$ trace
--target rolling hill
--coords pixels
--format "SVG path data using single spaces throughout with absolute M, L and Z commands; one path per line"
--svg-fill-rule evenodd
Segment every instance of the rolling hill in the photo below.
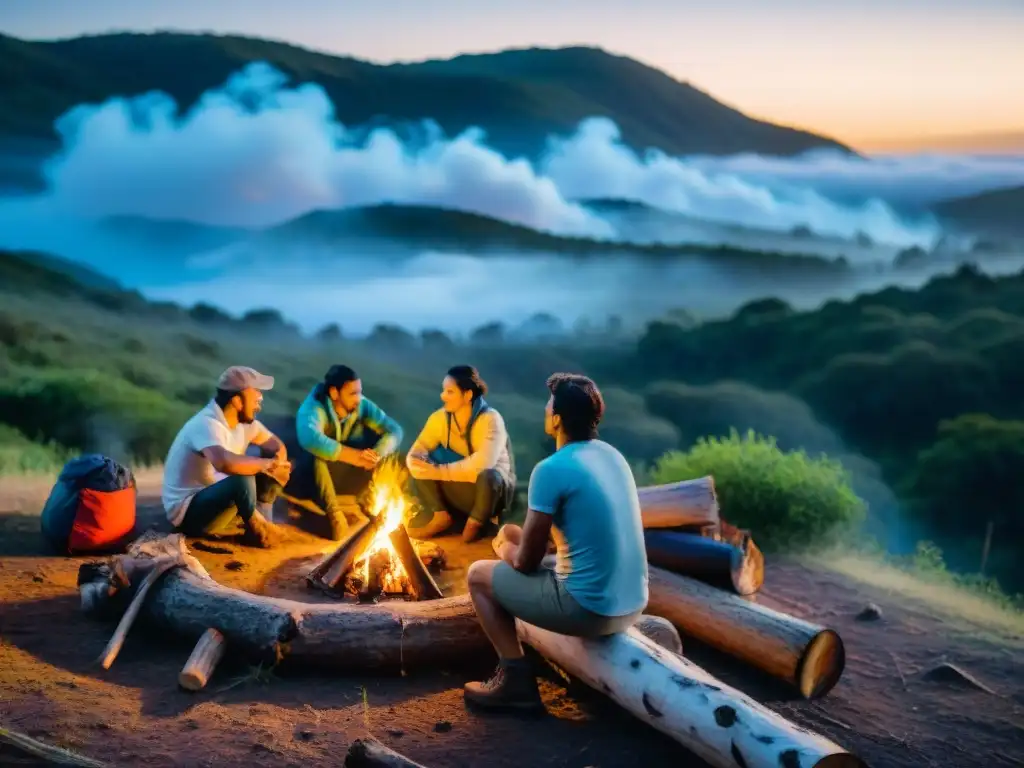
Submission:
M 935 212 L 942 218 L 955 225 L 985 232 L 994 235 L 1024 237 L 1024 186 L 986 191 L 975 195 L 943 201 L 934 207 Z
M 207 89 L 218 86 L 247 63 L 263 60 L 297 81 L 315 82 L 323 86 L 335 104 L 339 121 L 351 126 L 392 125 L 431 118 L 449 135 L 475 125 L 487 130 L 489 144 L 506 154 L 536 156 L 550 134 L 569 134 L 584 117 L 606 116 L 620 125 L 625 143 L 637 149 L 656 147 L 673 154 L 754 152 L 787 156 L 815 148 L 850 149 L 829 138 L 752 119 L 696 88 L 634 60 L 593 48 L 523 49 L 406 64 L 382 65 L 316 52 L 280 42 L 232 36 L 171 33 L 119 33 L 37 43 L 0 35 L 0 140 L 54 138 L 53 121 L 73 105 L 159 89 L 173 96 L 180 105 L 190 105 Z

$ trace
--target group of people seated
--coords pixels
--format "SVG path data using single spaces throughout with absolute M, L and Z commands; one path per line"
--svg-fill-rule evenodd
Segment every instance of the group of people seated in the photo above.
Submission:
M 342 540 L 351 525 L 366 517 L 357 501 L 368 489 L 378 463 L 397 452 L 403 438 L 403 427 L 363 393 L 362 381 L 350 366 L 334 365 L 306 396 L 295 416 L 296 454 L 291 460 L 285 442 L 255 418 L 262 408 L 263 392 L 273 389 L 274 379 L 248 367 L 234 366 L 220 376 L 213 399 L 183 426 L 171 446 L 165 464 L 163 502 L 170 522 L 189 536 L 221 534 L 243 523 L 246 542 L 265 547 L 273 544 L 275 527 L 266 513 L 279 495 L 326 516 L 332 540 Z M 464 541 L 474 541 L 484 534 L 487 523 L 509 511 L 514 498 L 516 480 L 511 442 L 500 413 L 485 401 L 486 384 L 471 365 L 451 367 L 442 383 L 441 408 L 431 414 L 405 459 L 419 502 L 420 514 L 406 526 L 412 538 L 428 538 L 445 532 L 462 520 Z M 249 455 L 251 446 L 258 448 L 259 456 Z
M 490 680 L 465 684 L 466 701 L 489 708 L 534 709 L 542 707 L 536 679 L 525 658 L 516 630 L 515 619 L 555 632 L 580 637 L 604 636 L 625 630 L 639 618 L 648 601 L 647 562 L 638 494 L 631 468 L 620 452 L 597 436 L 605 405 L 596 384 L 584 375 L 554 374 L 546 381 L 549 395 L 544 414 L 544 431 L 555 440 L 555 452 L 535 466 L 529 479 L 527 513 L 522 527 L 506 523 L 497 534 L 499 559 L 474 561 L 468 572 L 468 588 L 478 617 L 500 660 Z M 170 523 L 189 537 L 225 532 L 242 523 L 246 540 L 265 547 L 275 538 L 274 525 L 263 512 L 279 494 L 307 500 L 327 515 L 333 539 L 341 539 L 362 509 L 344 499 L 358 498 L 369 486 L 378 463 L 398 450 L 404 435 L 401 426 L 363 393 L 361 380 L 350 367 L 336 364 L 311 391 L 295 415 L 299 452 L 293 463 L 284 442 L 255 418 L 275 380 L 249 367 L 231 367 L 220 376 L 214 398 L 184 425 L 170 448 L 165 467 L 163 502 Z M 406 526 L 411 537 L 428 538 L 450 530 L 458 517 L 465 520 L 462 536 L 466 542 L 481 538 L 489 522 L 511 508 L 516 481 L 510 440 L 501 415 L 484 400 L 488 387 L 471 365 L 450 368 L 441 385 L 442 408 L 431 414 L 405 458 L 422 511 Z M 551 540 L 557 547 L 553 565 L 545 560 Z M 259 456 L 249 455 L 249 446 L 258 446 Z

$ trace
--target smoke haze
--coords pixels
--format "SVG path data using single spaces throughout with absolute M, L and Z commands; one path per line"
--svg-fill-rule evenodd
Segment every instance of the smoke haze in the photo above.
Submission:
M 653 149 L 640 155 L 622 144 L 618 127 L 603 117 L 584 119 L 571 136 L 552 137 L 538 162 L 505 157 L 487 146 L 486 136 L 475 128 L 448 138 L 427 121 L 403 139 L 394 131 L 340 125 L 325 90 L 314 84 L 289 84 L 278 70 L 255 62 L 205 94 L 184 114 L 168 96 L 156 93 L 76 107 L 57 121 L 63 149 L 45 163 L 46 193 L 0 200 L 0 247 L 44 249 L 86 263 L 152 295 L 184 301 L 206 300 L 232 310 L 272 305 L 310 326 L 338 320 L 345 328 L 367 329 L 379 321 L 403 321 L 414 327 L 462 326 L 549 311 L 569 323 L 581 314 L 635 313 L 637 320 L 682 304 L 707 312 L 726 311 L 745 300 L 775 294 L 803 305 L 886 282 L 879 276 L 827 287 L 748 280 L 704 267 L 633 262 L 627 257 L 584 265 L 550 254 L 473 254 L 418 252 L 399 262 L 385 260 L 381 250 L 338 253 L 297 242 L 291 252 L 264 253 L 236 246 L 194 245 L 170 258 L 164 242 L 130 243 L 96 224 L 109 216 L 132 216 L 256 230 L 277 225 L 312 211 L 391 203 L 426 205 L 474 212 L 556 235 L 644 242 L 687 239 L 767 250 L 816 252 L 867 264 L 891 260 L 897 250 L 910 246 L 933 247 L 943 231 L 924 207 L 933 200 L 1024 182 L 1024 160 L 942 156 L 859 159 L 825 151 L 787 159 L 742 155 L 731 157 L 671 157 Z M 641 202 L 690 224 L 668 227 L 645 218 L 630 221 L 584 204 L 582 199 L 605 198 Z M 753 230 L 739 242 L 723 234 L 729 227 Z M 794 228 L 813 232 L 819 239 L 788 238 Z

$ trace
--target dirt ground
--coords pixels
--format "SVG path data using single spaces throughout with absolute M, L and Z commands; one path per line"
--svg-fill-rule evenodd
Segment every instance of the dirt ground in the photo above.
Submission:
M 426 766 L 483 766 L 594 767 L 704 765 L 679 746 L 596 693 L 547 677 L 541 682 L 549 716 L 538 719 L 475 714 L 463 705 L 461 683 L 488 670 L 415 669 L 394 677 L 282 676 L 223 663 L 205 691 L 189 694 L 176 686 L 177 674 L 192 648 L 172 637 L 156 637 L 135 626 L 114 666 L 105 673 L 94 664 L 114 627 L 82 616 L 75 584 L 80 559 L 47 556 L 38 535 L 38 513 L 49 487 L 44 481 L 0 479 L 0 725 L 117 766 L 261 766 L 340 765 L 351 741 L 368 733 Z M 686 655 L 721 679 L 760 700 L 797 724 L 833 739 L 876 768 L 1024 766 L 1024 638 L 1000 636 L 987 628 L 938 615 L 926 605 L 829 571 L 790 562 L 769 562 L 765 587 L 758 599 L 767 605 L 838 630 L 848 653 L 844 677 L 828 696 L 817 702 L 796 701 L 779 684 L 684 637 Z M 313 600 L 300 577 L 330 544 L 299 531 L 285 549 L 271 552 L 225 543 L 228 554 L 192 549 L 219 582 L 253 591 Z M 441 580 L 458 588 L 469 560 L 491 555 L 486 543 L 470 549 L 449 537 L 441 540 L 453 566 Z M 942 661 L 957 664 L 990 689 L 930 680 L 926 672 Z M 140 475 L 140 515 L 159 524 L 158 476 Z M 0 766 L 34 764 L 0 745 Z M 870 601 L 882 609 L 878 621 L 854 618 Z

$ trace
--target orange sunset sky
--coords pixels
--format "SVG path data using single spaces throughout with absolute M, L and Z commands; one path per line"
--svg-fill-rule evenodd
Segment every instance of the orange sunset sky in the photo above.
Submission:
M 864 150 L 945 148 L 960 151 L 1024 151 L 1024 0 L 718 0 L 407 0 L 5 0 L 0 6 L 0 31 L 30 40 L 118 30 L 174 29 L 239 33 L 284 40 L 308 47 L 385 63 L 525 46 L 595 45 L 638 59 L 689 82 L 753 116 L 824 133 Z

